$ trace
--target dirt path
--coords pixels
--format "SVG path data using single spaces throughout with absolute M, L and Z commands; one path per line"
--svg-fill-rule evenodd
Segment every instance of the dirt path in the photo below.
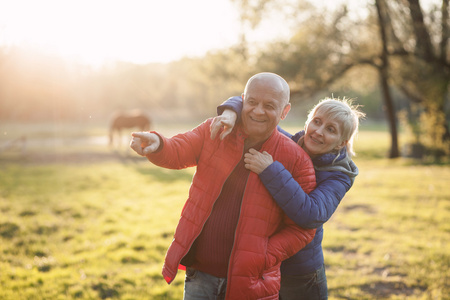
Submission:
M 92 138 L 36 139 L 28 139 L 7 145 L 0 149 L 0 164 L 11 163 L 36 164 L 54 164 L 52 163 L 75 164 L 82 163 L 84 164 L 113 161 L 133 161 L 143 159 L 129 149 L 127 141 L 123 141 L 119 147 L 109 147 L 106 137 L 96 137 Z

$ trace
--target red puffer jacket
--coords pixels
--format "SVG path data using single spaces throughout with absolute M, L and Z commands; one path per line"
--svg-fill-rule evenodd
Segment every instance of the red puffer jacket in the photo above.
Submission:
M 280 286 L 280 265 L 282 261 L 296 253 L 314 238 L 315 231 L 300 228 L 287 218 L 272 198 L 256 174 L 251 172 L 247 181 L 236 231 L 235 240 L 229 262 L 226 299 L 277 299 Z M 178 169 L 197 166 L 189 192 L 189 196 L 182 211 L 180 220 L 172 243 L 167 251 L 162 273 L 167 282 L 171 283 L 175 277 L 181 260 L 188 252 L 191 246 L 200 233 L 204 224 L 209 216 L 227 178 L 242 157 L 246 136 L 239 126 L 224 140 L 210 138 L 210 126 L 212 119 L 209 119 L 191 131 L 168 138 L 161 137 L 162 143 L 161 150 L 146 157 L 153 163 L 164 168 Z M 309 192 L 315 188 L 315 175 L 312 163 L 308 155 L 290 140 L 276 130 L 262 146 L 261 151 L 266 151 L 272 155 L 274 160 L 281 162 L 293 175 L 305 191 Z

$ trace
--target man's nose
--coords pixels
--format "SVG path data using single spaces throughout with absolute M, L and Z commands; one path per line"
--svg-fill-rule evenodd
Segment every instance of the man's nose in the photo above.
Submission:
M 263 105 L 257 105 L 254 109 L 254 113 L 259 114 L 264 114 L 264 110 L 262 106 Z

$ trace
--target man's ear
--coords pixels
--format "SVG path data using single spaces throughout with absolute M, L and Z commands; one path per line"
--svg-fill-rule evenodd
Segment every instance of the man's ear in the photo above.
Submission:
M 284 120 L 289 112 L 291 108 L 291 104 L 289 102 L 284 108 L 281 116 L 281 120 Z
M 241 94 L 242 101 L 244 101 L 244 93 Z

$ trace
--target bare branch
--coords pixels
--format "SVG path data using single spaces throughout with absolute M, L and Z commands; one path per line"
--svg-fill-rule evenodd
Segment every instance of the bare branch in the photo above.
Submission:
M 424 20 L 423 14 L 418 0 L 408 0 L 409 3 L 410 13 L 412 20 L 412 24 L 416 38 L 416 50 L 417 54 L 427 61 L 434 61 L 433 49 L 430 36 L 425 25 Z
M 442 8 L 441 6 L 442 18 L 441 22 L 442 30 L 442 35 L 440 45 L 440 57 L 441 63 L 446 64 L 447 64 L 447 48 L 448 40 L 450 35 L 450 31 L 448 23 L 449 21 L 449 11 L 448 13 L 449 5 L 449 0 L 442 0 Z

